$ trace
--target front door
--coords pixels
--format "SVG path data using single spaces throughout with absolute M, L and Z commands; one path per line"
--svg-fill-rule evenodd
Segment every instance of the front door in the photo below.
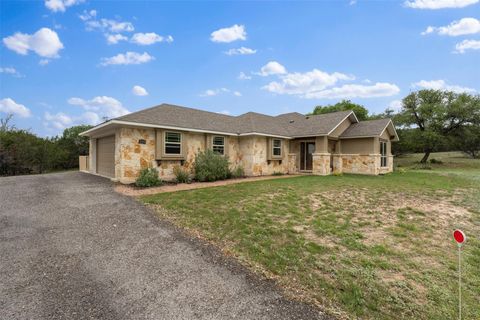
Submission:
M 315 142 L 301 142 L 300 145 L 300 170 L 303 171 L 312 171 L 313 156 L 312 156 L 315 151 Z

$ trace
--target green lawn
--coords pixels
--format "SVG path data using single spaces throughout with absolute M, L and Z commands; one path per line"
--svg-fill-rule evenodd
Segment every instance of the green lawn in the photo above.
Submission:
M 452 230 L 460 226 L 470 238 L 464 248 L 463 281 L 464 319 L 480 319 L 480 162 L 461 158 L 460 154 L 435 154 L 431 157 L 444 162 L 428 170 L 412 170 L 419 155 L 398 159 L 403 171 L 377 177 L 352 175 L 319 177 L 306 176 L 267 181 L 262 181 L 142 197 L 142 201 L 154 207 L 159 215 L 188 230 L 215 243 L 225 252 L 234 256 L 253 270 L 276 280 L 290 296 L 319 305 L 327 311 L 340 317 L 357 317 L 365 319 L 453 319 L 457 317 L 458 301 L 456 263 L 457 248 L 452 239 Z

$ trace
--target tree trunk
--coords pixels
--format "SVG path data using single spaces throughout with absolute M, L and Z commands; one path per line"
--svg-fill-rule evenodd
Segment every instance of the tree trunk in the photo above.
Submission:
M 425 164 L 427 163 L 429 156 L 431 152 L 431 151 L 432 150 L 429 149 L 425 150 L 425 153 L 423 157 L 420 162 L 420 163 Z

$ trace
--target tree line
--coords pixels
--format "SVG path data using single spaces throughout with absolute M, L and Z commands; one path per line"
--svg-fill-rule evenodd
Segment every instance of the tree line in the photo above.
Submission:
M 12 115 L 8 115 L 5 119 L 0 119 L 0 176 L 41 173 L 78 168 L 78 159 L 79 155 L 87 155 L 89 148 L 88 138 L 79 136 L 79 133 L 91 128 L 91 126 L 85 125 L 75 126 L 64 130 L 62 135 L 53 137 L 40 137 L 36 135 L 28 130 L 20 129 L 11 124 L 12 120 Z
M 370 114 L 365 107 L 347 100 L 331 105 L 315 107 L 312 114 L 320 114 L 337 111 L 353 110 L 360 121 L 371 120 L 388 117 L 393 119 L 400 141 L 392 144 L 392 153 L 396 155 L 411 153 L 425 153 L 420 163 L 426 163 L 432 152 L 449 151 L 461 151 L 473 158 L 480 158 L 480 95 L 473 95 L 465 93 L 457 93 L 449 91 L 433 90 L 421 90 L 409 94 L 403 99 L 401 109 L 397 112 L 388 108 L 385 112 L 378 114 Z

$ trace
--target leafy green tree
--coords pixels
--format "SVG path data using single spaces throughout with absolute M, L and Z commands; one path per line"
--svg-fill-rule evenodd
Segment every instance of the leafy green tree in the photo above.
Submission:
M 435 151 L 447 143 L 450 138 L 467 126 L 474 126 L 480 122 L 480 96 L 475 96 L 464 93 L 456 93 L 448 91 L 432 90 L 419 90 L 421 91 L 411 93 L 402 100 L 402 110 L 395 118 L 396 122 L 401 125 L 401 128 L 410 128 L 414 134 L 410 136 L 412 149 L 421 149 L 424 155 L 420 163 L 426 163 L 431 152 Z
M 316 115 L 318 114 L 322 114 L 341 111 L 346 111 L 353 110 L 360 121 L 369 120 L 368 110 L 363 106 L 359 104 L 354 103 L 349 100 L 343 100 L 333 105 L 321 106 L 316 106 L 312 114 Z
M 454 145 L 461 151 L 467 154 L 473 158 L 480 158 L 480 125 L 476 124 L 478 125 L 473 125 L 467 126 L 458 131 L 454 139 Z
M 68 128 L 63 131 L 63 134 L 56 142 L 66 154 L 66 159 L 62 166 L 66 169 L 78 167 L 78 157 L 81 155 L 87 155 L 89 151 L 89 141 L 88 137 L 84 137 L 79 135 L 80 133 L 85 131 L 93 127 L 89 125 L 79 125 Z

